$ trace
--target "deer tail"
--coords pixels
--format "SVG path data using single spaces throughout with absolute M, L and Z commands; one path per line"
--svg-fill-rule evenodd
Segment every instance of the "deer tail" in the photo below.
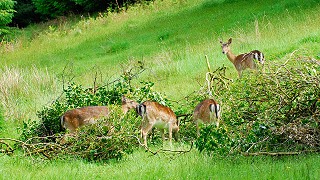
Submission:
M 221 109 L 219 104 L 215 103 L 211 104 L 210 103 L 209 109 L 210 107 L 210 112 L 213 112 L 216 118 L 219 119 L 220 117 L 220 113 Z
M 263 53 L 257 50 L 253 50 L 255 51 L 251 51 L 251 55 L 252 54 L 254 59 L 258 60 L 261 64 L 264 64 L 265 58 Z
M 144 116 L 142 115 L 146 114 L 146 105 L 142 103 L 143 104 L 139 104 L 136 108 L 136 112 L 141 116 Z

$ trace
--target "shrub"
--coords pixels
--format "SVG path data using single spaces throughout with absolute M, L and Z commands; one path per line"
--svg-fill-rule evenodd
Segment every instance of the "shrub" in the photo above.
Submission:
M 136 138 L 139 132 L 137 127 L 139 126 L 139 122 L 136 116 L 132 113 L 127 114 L 125 117 L 121 118 L 122 114 L 121 108 L 113 108 L 109 117 L 105 119 L 102 119 L 97 123 L 86 126 L 80 129 L 76 136 L 72 136 L 67 138 L 67 143 L 61 151 L 60 154 L 66 154 L 92 161 L 99 161 L 104 160 L 115 159 L 119 160 L 126 154 L 132 153 L 134 149 L 138 147 L 138 142 Z
M 10 0 L 1 0 L 0 3 L 0 37 L 1 39 L 4 35 L 9 33 L 10 32 L 8 28 L 8 27 L 5 26 L 11 22 L 13 17 L 13 13 L 15 12 L 13 9 L 14 5 L 14 1 Z
M 131 153 L 137 144 L 138 131 L 141 120 L 137 120 L 137 116 L 135 112 L 129 113 L 124 117 L 120 107 L 122 95 L 130 94 L 133 98 L 139 102 L 147 99 L 157 101 L 165 105 L 169 104 L 167 99 L 159 93 L 152 90 L 153 82 L 139 82 L 140 87 L 135 87 L 130 84 L 132 79 L 129 74 L 122 76 L 114 83 L 96 88 L 85 88 L 72 82 L 64 91 L 65 97 L 57 99 L 54 103 L 49 106 L 43 108 L 38 114 L 40 121 L 34 121 L 30 120 L 24 123 L 20 140 L 26 143 L 21 146 L 27 146 L 23 149 L 36 148 L 33 152 L 45 152 L 45 156 L 50 158 L 57 154 L 66 154 L 84 158 L 90 160 L 106 160 L 111 158 L 120 159 L 126 153 Z M 66 110 L 91 105 L 108 105 L 111 111 L 110 117 L 102 119 L 100 123 L 86 126 L 80 129 L 76 136 L 67 138 L 67 145 L 63 147 L 55 143 L 61 141 L 61 134 L 62 130 L 60 124 L 60 117 Z M 35 145 L 28 147 L 30 143 Z M 49 147 L 54 146 L 55 148 Z
M 217 129 L 211 126 L 202 129 L 201 136 L 197 141 L 197 148 L 201 151 L 220 153 L 262 152 L 293 151 L 319 150 L 320 136 L 319 124 L 320 118 L 320 78 L 319 73 L 320 67 L 317 61 L 313 60 L 310 61 L 306 58 L 297 57 L 289 58 L 283 65 L 270 64 L 270 67 L 265 67 L 262 71 L 252 72 L 247 71 L 245 76 L 231 84 L 228 91 L 221 92 L 222 106 L 223 111 L 222 116 L 223 126 Z
M 14 16 L 10 25 L 11 26 L 17 26 L 21 28 L 25 27 L 32 23 L 35 23 L 40 22 L 41 19 L 40 14 L 39 14 L 35 12 L 36 10 L 35 6 L 32 2 L 32 0 L 16 0 L 16 2 L 14 8 L 15 11 Z

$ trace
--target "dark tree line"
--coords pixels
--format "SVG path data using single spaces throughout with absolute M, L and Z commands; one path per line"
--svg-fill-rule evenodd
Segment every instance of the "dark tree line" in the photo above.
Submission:
M 32 23 L 36 23 L 47 20 L 57 18 L 55 17 L 71 14 L 89 14 L 87 13 L 93 14 L 98 12 L 113 11 L 118 11 L 122 9 L 125 9 L 132 4 L 150 1 L 151 0 L 16 0 L 14 8 L 15 12 L 12 21 L 11 26 L 24 27 Z

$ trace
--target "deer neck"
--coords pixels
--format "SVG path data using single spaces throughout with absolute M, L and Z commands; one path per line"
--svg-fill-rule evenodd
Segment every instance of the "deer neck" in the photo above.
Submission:
M 227 57 L 234 65 L 236 57 L 231 51 L 231 50 L 227 52 Z

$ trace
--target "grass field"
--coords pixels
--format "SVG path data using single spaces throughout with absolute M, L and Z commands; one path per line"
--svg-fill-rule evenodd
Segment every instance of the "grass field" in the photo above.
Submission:
M 101 163 L 91 163 L 73 159 L 65 160 L 47 161 L 43 162 L 33 161 L 27 158 L 13 157 L 2 157 L 0 163 L 0 178 L 5 179 L 102 179 L 195 179 L 319 179 L 320 175 L 318 165 L 320 161 L 319 155 L 311 155 L 284 157 L 227 157 L 221 158 L 209 157 L 205 154 L 194 151 L 186 154 L 173 156 L 159 154 L 154 156 L 142 151 L 138 151 L 119 162 Z
M 227 66 L 227 76 L 237 80 L 237 73 L 233 66 L 221 52 L 219 39 L 226 41 L 229 37 L 233 38 L 232 49 L 234 53 L 242 53 L 257 49 L 265 53 L 267 64 L 271 65 L 275 62 L 281 62 L 285 56 L 295 51 L 297 55 L 320 59 L 320 3 L 316 0 L 288 0 L 278 1 L 274 0 L 252 1 L 194 0 L 190 1 L 178 0 L 157 0 L 147 5 L 137 5 L 124 12 L 85 18 L 69 17 L 27 27 L 26 29 L 18 30 L 12 42 L 4 43 L 0 46 L 0 98 L 3 118 L 0 118 L 0 137 L 18 138 L 20 132 L 15 129 L 22 126 L 22 120 L 37 119 L 36 112 L 53 101 L 62 91 L 62 84 L 73 77 L 75 82 L 88 87 L 93 85 L 95 74 L 99 74 L 98 85 L 102 85 L 119 76 L 128 63 L 140 61 L 144 62 L 147 71 L 140 75 L 139 79 L 155 82 L 155 89 L 167 95 L 170 99 L 177 100 L 200 88 L 204 83 L 207 69 L 204 56 L 208 55 L 212 68 Z M 318 154 L 278 158 L 266 157 L 234 157 L 222 158 L 210 157 L 195 151 L 171 158 L 163 154 L 152 156 L 140 150 L 129 156 L 123 161 L 104 164 L 84 162 L 80 160 L 60 160 L 48 162 L 35 162 L 22 156 L 0 157 L 0 179 L 39 179 L 43 177 L 50 179 L 186 179 L 320 179 L 318 168 L 320 159 Z

